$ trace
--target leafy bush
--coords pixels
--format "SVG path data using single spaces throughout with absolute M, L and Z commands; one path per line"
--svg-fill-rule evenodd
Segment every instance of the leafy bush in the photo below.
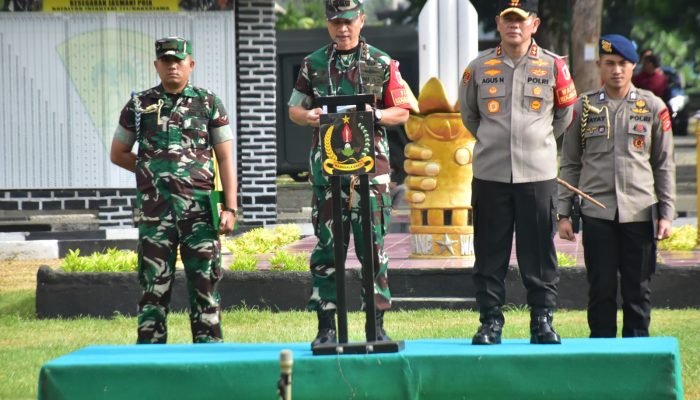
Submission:
M 566 253 L 560 252 L 557 251 L 557 262 L 559 267 L 571 267 L 576 266 L 576 259 L 570 255 Z
M 671 236 L 665 240 L 658 241 L 657 244 L 659 250 L 675 251 L 686 250 L 692 250 L 695 248 L 697 239 L 697 228 L 690 225 L 684 225 L 677 228 L 673 228 Z
M 269 260 L 271 266 L 271 270 L 282 271 L 308 271 L 309 267 L 309 253 L 291 253 L 284 250 L 280 250 L 273 255 Z
M 301 230 L 297 225 L 293 224 L 277 225 L 273 229 L 267 228 L 256 228 L 236 237 L 224 241 L 222 245 L 231 252 L 234 260 L 230 268 L 231 270 L 246 271 L 254 270 L 258 260 L 258 256 L 266 254 L 274 254 L 286 245 L 293 243 L 301 238 Z M 278 259 L 288 261 L 295 266 L 299 263 L 298 257 L 287 256 L 281 255 Z
M 137 255 L 134 251 L 119 250 L 115 248 L 110 248 L 104 253 L 96 252 L 89 256 L 80 256 L 80 249 L 70 250 L 64 259 L 61 268 L 67 272 L 129 272 L 137 270 Z
M 246 254 L 240 254 L 234 258 L 234 260 L 228 269 L 235 271 L 257 271 L 257 265 L 258 259 L 256 255 Z

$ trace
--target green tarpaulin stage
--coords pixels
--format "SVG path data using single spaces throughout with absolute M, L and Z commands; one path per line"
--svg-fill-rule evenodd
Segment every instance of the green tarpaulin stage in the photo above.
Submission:
M 564 339 L 562 345 L 531 345 L 525 340 L 506 340 L 500 346 L 471 346 L 469 339 L 405 341 L 405 349 L 399 353 L 371 355 L 312 356 L 308 343 L 276 344 L 242 344 L 95 346 L 87 347 L 48 362 L 41 369 L 39 380 L 39 400 L 64 399 L 249 399 L 254 400 L 277 399 L 276 386 L 280 374 L 279 353 L 285 348 L 293 351 L 293 398 L 302 400 L 323 399 L 482 399 L 486 400 L 509 399 L 576 399 L 655 400 L 683 398 L 678 342 L 676 338 L 657 338 L 627 339 Z

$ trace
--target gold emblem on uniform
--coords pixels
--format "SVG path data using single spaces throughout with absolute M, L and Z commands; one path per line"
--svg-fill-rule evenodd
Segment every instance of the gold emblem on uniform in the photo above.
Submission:
M 471 77 L 471 70 L 468 66 L 464 71 L 462 79 L 464 84 L 466 84 L 470 81 Z
M 637 137 L 633 139 L 633 145 L 635 149 L 642 149 L 644 146 L 645 145 L 645 141 L 644 137 Z
M 601 43 L 601 47 L 604 52 L 608 53 L 612 53 L 612 43 L 606 40 L 602 40 Z
M 536 111 L 540 109 L 541 107 L 541 102 L 538 100 L 532 100 L 530 104 L 532 109 Z
M 487 110 L 491 113 L 496 113 L 500 111 L 500 102 L 496 100 L 490 100 L 487 104 Z
M 491 69 L 487 70 L 483 73 L 489 76 L 494 76 L 498 75 L 502 73 L 502 71 L 497 69 Z
M 633 106 L 632 110 L 633 112 L 638 114 L 642 114 L 649 113 L 649 109 L 646 108 L 646 102 L 642 99 L 640 99 L 635 102 L 634 108 Z
M 534 69 L 530 69 L 530 73 L 538 77 L 542 77 L 547 75 L 548 73 L 548 71 L 543 69 L 537 68 L 532 68 Z
M 531 64 L 539 67 L 543 67 L 549 65 L 549 62 L 540 59 L 536 59 L 531 62 Z
M 488 93 L 493 95 L 497 93 L 498 90 L 496 86 L 490 86 L 488 89 Z
M 533 90 L 533 94 L 538 96 L 541 95 L 542 91 L 541 87 L 534 87 Z
M 536 44 L 532 44 L 530 52 L 530 56 L 535 57 L 537 57 L 539 53 L 539 49 L 537 45 Z
M 484 63 L 485 66 L 489 66 L 498 65 L 502 63 L 502 61 L 498 59 L 491 59 L 485 62 Z

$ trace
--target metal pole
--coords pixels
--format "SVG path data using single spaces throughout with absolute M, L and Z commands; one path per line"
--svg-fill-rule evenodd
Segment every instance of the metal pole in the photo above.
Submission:
M 345 263 L 346 251 L 344 243 L 343 209 L 342 202 L 341 177 L 336 176 L 331 177 L 333 226 L 334 239 L 333 240 L 335 260 L 336 298 L 338 333 L 339 343 L 348 343 L 347 318 L 347 314 L 345 284 Z
M 374 240 L 372 228 L 372 221 L 373 221 L 370 202 L 369 175 L 364 174 L 360 176 L 361 209 L 362 217 L 363 248 L 364 256 L 362 267 L 362 281 L 364 292 L 366 319 L 367 328 L 366 333 L 368 341 L 376 341 L 377 337 L 376 326 L 376 318 L 374 294 L 374 279 L 375 269 L 374 248 Z

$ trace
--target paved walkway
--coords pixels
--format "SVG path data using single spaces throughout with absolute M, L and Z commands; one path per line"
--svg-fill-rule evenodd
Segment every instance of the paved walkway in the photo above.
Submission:
M 390 233 L 385 239 L 385 247 L 390 259 L 390 268 L 449 268 L 472 267 L 474 263 L 474 258 L 411 258 L 410 235 L 405 233 Z M 671 252 L 659 251 L 659 262 L 671 266 L 700 266 L 700 251 L 677 251 Z M 568 254 L 575 258 L 577 265 L 584 266 L 583 247 L 579 233 L 576 242 L 565 241 L 555 236 L 555 244 L 557 251 Z M 315 236 L 309 236 L 288 247 L 290 251 L 311 252 L 316 242 Z M 354 245 L 351 237 L 346 268 L 360 268 L 360 264 L 355 255 Z M 697 224 L 697 218 L 680 218 L 673 222 L 675 227 L 689 224 Z M 511 265 L 517 265 L 517 260 L 515 254 L 515 243 L 513 243 L 513 252 L 511 256 Z

